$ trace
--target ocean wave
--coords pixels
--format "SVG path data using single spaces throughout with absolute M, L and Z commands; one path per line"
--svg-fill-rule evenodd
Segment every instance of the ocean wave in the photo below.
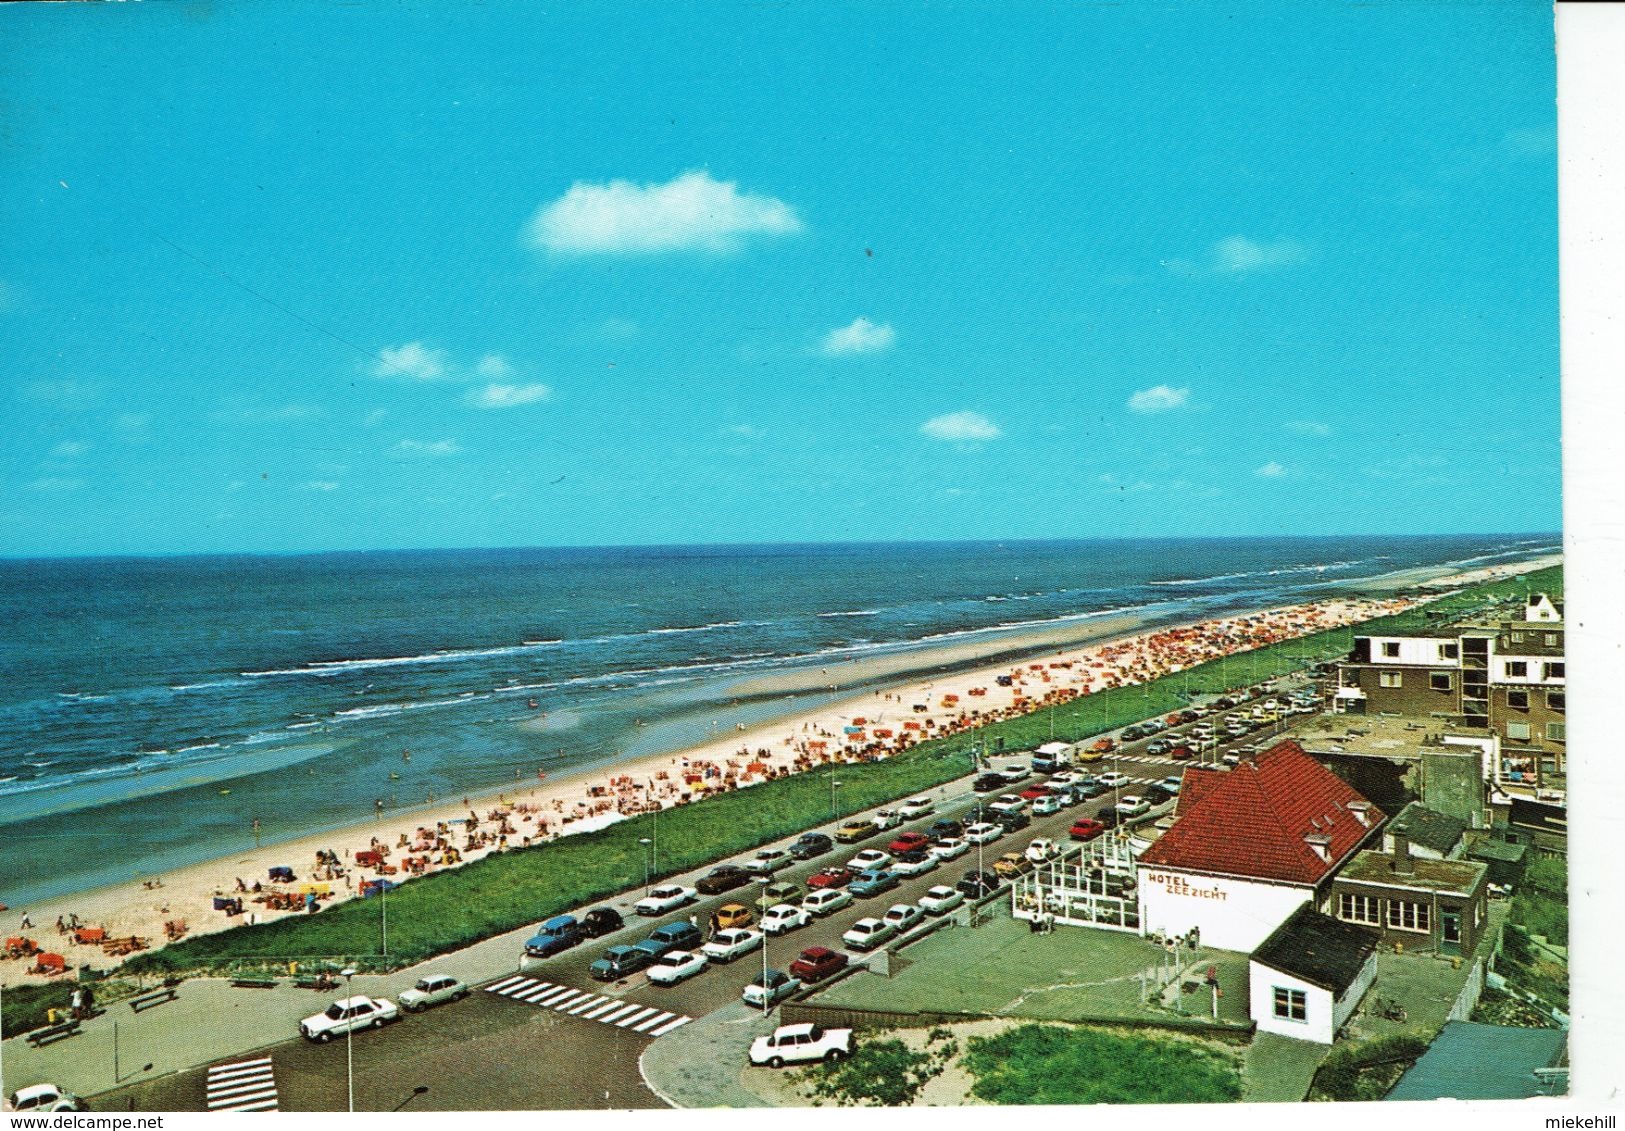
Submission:
M 561 643 L 557 641 L 545 641 L 480 649 L 441 650 L 431 653 L 396 657 L 359 658 L 325 661 L 314 661 L 302 667 L 241 672 L 242 677 L 251 679 L 288 676 L 328 676 L 383 667 L 452 663 L 478 659 L 522 654 Z
M 867 609 L 863 610 L 837 611 L 821 612 L 814 615 L 820 618 L 866 617 L 879 615 L 880 610 Z

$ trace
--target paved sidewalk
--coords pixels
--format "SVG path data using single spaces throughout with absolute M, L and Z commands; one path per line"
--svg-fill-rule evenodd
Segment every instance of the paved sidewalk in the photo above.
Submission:
M 761 1011 L 737 1001 L 685 1027 L 683 1041 L 655 1041 L 646 1048 L 638 1065 L 646 1083 L 663 1101 L 676 1108 L 744 1108 L 769 1106 L 769 1101 L 742 1085 L 741 1074 L 749 1070 L 747 1049 L 756 1038 L 772 1032 L 779 1024 L 780 1012 L 776 1009 L 764 1017 Z M 695 1056 L 695 1049 L 705 1049 L 705 1055 Z

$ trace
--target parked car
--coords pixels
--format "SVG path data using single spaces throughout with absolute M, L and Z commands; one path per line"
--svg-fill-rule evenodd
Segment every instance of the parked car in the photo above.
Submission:
M 701 950 L 710 961 L 719 964 L 726 964 L 761 947 L 764 937 L 760 931 L 745 929 L 727 929 L 716 932 L 712 939 L 704 944 Z
M 1143 796 L 1149 806 L 1160 805 L 1172 799 L 1173 795 L 1159 784 L 1154 783 L 1145 787 Z
M 802 886 L 794 881 L 779 881 L 766 885 L 763 889 L 763 894 L 755 900 L 756 906 L 763 910 L 777 904 L 792 903 L 799 899 L 803 892 Z
M 1124 795 L 1117 802 L 1116 809 L 1124 817 L 1137 817 L 1149 811 L 1151 803 L 1142 796 L 1136 795 Z
M 652 949 L 629 945 L 617 945 L 608 949 L 601 958 L 593 962 L 589 968 L 589 976 L 596 981 L 607 982 L 617 981 L 651 965 L 659 956 L 652 953 Z
M 707 968 L 709 964 L 705 954 L 693 951 L 675 950 L 663 955 L 649 967 L 646 977 L 650 983 L 663 986 L 673 986 L 698 974 Z
M 927 832 L 929 837 L 934 841 L 940 841 L 946 838 L 956 838 L 963 835 L 964 827 L 961 821 L 950 819 L 939 819 L 933 823 Z
M 801 907 L 788 903 L 781 903 L 768 908 L 762 917 L 761 924 L 763 931 L 770 936 L 776 936 L 806 925 L 811 921 L 811 914 Z
M 1068 789 L 1064 794 L 1051 791 L 1033 801 L 1032 806 L 1032 813 L 1036 816 L 1042 816 L 1052 814 L 1061 810 L 1071 798 L 1071 793 Z
M 848 890 L 853 897 L 862 898 L 880 894 L 898 886 L 900 879 L 896 874 L 886 869 L 867 869 L 857 876 L 849 886 Z
M 1099 836 L 1105 831 L 1105 827 L 1100 821 L 1090 818 L 1080 818 L 1070 827 L 1069 834 L 1072 840 L 1087 841 Z
M 901 876 L 912 876 L 922 874 L 935 868 L 940 861 L 938 857 L 931 855 L 929 851 L 921 849 L 903 853 L 892 863 L 890 870 Z
M 1037 838 L 1031 842 L 1024 852 L 1027 859 L 1034 864 L 1043 864 L 1059 856 L 1062 851 L 1061 846 L 1052 840 L 1045 838 Z
M 1154 740 L 1147 745 L 1145 754 L 1155 757 L 1159 757 L 1164 755 L 1173 748 L 1173 743 L 1167 739 L 1160 738 Z
M 802 902 L 801 907 L 814 917 L 821 918 L 852 904 L 853 898 L 850 892 L 842 888 L 825 888 L 811 892 Z
M 893 858 L 889 853 L 876 849 L 870 849 L 860 853 L 847 862 L 846 868 L 851 872 L 860 873 L 872 869 L 879 869 L 888 867 L 892 862 Z
M 532 958 L 547 958 L 575 946 L 587 937 L 578 920 L 572 915 L 558 915 L 540 924 L 536 934 L 525 943 L 525 955 Z
M 880 919 L 866 917 L 859 920 L 842 935 L 843 942 L 854 951 L 867 951 L 883 944 L 896 934 L 896 928 Z
M 751 1065 L 780 1068 L 788 1064 L 822 1062 L 835 1063 L 851 1054 L 852 1029 L 823 1029 L 811 1023 L 779 1027 L 772 1035 L 757 1038 L 750 1047 L 749 1058 Z
M 1027 813 L 1020 811 L 998 813 L 995 817 L 995 822 L 1005 833 L 1012 833 L 1028 827 L 1031 823 L 1031 818 Z
M 902 834 L 893 840 L 888 846 L 888 851 L 900 855 L 911 851 L 928 849 L 932 840 L 925 833 L 915 832 L 908 832 Z
M 1087 775 L 1078 771 L 1070 770 L 1064 770 L 1055 774 L 1048 779 L 1047 785 L 1052 790 L 1058 787 L 1067 787 L 1071 786 L 1087 777 Z
M 1175 796 L 1179 795 L 1182 783 L 1182 775 L 1169 775 L 1157 783 L 1170 793 Z
M 769 969 L 744 987 L 742 996 L 745 1003 L 765 1010 L 801 989 L 803 984 L 800 978 L 776 969 Z
M 54 1084 L 43 1083 L 20 1088 L 9 1097 L 6 1109 L 7 1113 L 51 1113 L 84 1112 L 90 1110 L 83 1099 L 62 1089 Z
M 1009 782 L 1002 774 L 989 772 L 983 774 L 974 780 L 972 788 L 975 793 L 984 793 L 993 792 L 1005 789 Z
M 935 807 L 934 802 L 929 798 L 922 798 L 910 799 L 899 806 L 898 811 L 903 820 L 908 821 L 933 813 Z
M 698 895 L 694 889 L 678 885 L 664 885 L 656 887 L 634 905 L 634 910 L 639 916 L 657 917 L 695 901 Z
M 883 921 L 892 925 L 898 934 L 905 933 L 923 920 L 925 911 L 913 904 L 900 903 L 890 906 L 882 917 Z
M 718 930 L 746 927 L 754 921 L 754 913 L 742 903 L 730 902 L 717 909 L 711 917 L 711 925 Z
M 946 914 L 963 904 L 965 898 L 964 893 L 953 887 L 938 884 L 928 889 L 920 899 L 919 905 L 925 913 L 935 916 Z
M 1020 791 L 1018 796 L 1027 802 L 1031 802 L 1051 794 L 1051 781 L 1040 784 L 1036 783 Z
M 1004 767 L 997 771 L 1006 784 L 1013 784 L 1029 778 L 1031 772 L 1026 763 L 1017 762 Z
M 879 831 L 885 831 L 896 827 L 902 823 L 902 817 L 896 810 L 882 809 L 872 815 L 871 820 Z
M 1099 775 L 1099 781 L 1109 789 L 1116 789 L 1128 783 L 1129 779 L 1125 774 L 1117 771 L 1109 771 Z
M 360 995 L 334 1001 L 324 1012 L 303 1019 L 300 1023 L 300 1032 L 306 1039 L 324 1044 L 339 1035 L 381 1027 L 398 1019 L 399 1008 L 387 999 L 376 999 Z
M 1146 733 L 1140 725 L 1130 725 L 1122 730 L 1119 735 L 1119 740 L 1125 743 L 1140 740 Z
M 582 918 L 581 928 L 588 938 L 598 938 L 620 929 L 624 926 L 624 919 L 614 908 L 600 907 L 590 911 Z
M 1003 835 L 1003 830 L 1000 826 L 990 823 L 979 823 L 969 826 L 965 831 L 964 838 L 970 845 L 984 845 L 997 839 Z
M 1008 879 L 1028 873 L 1033 870 L 1033 864 L 1021 852 L 1010 852 L 1002 855 L 993 863 L 994 872 L 999 876 Z
M 1105 830 L 1115 829 L 1121 822 L 1122 818 L 1115 806 L 1109 805 L 1100 809 L 1095 818 Z
M 788 851 L 797 860 L 806 861 L 833 849 L 833 842 L 829 836 L 821 833 L 805 833 L 792 844 Z
M 957 837 L 946 837 L 931 846 L 929 853 L 940 860 L 950 860 L 955 859 L 967 852 L 970 846 L 966 841 Z
M 876 834 L 881 830 L 871 821 L 851 821 L 837 829 L 835 840 L 840 843 L 845 844 L 855 843 Z
M 1115 750 L 1117 746 L 1116 742 L 1109 736 L 1102 736 L 1089 746 L 1089 752 L 1098 755 L 1109 754 Z
M 1167 755 L 1169 759 L 1177 761 L 1184 761 L 1194 759 L 1195 753 L 1193 749 L 1186 745 L 1182 744 L 1171 749 Z
M 755 856 L 745 862 L 742 866 L 746 871 L 754 875 L 770 874 L 793 863 L 793 859 L 787 850 L 765 848 L 758 851 Z
M 810 876 L 808 880 L 808 888 L 814 891 L 831 888 L 841 888 L 849 884 L 854 877 L 854 873 L 844 867 L 837 866 L 824 869 Z
M 449 975 L 431 973 L 420 978 L 411 989 L 404 991 L 400 996 L 400 1006 L 408 1012 L 420 1012 L 432 1006 L 465 998 L 471 991 L 462 981 Z
M 656 951 L 656 957 L 677 949 L 692 950 L 698 948 L 703 941 L 703 936 L 697 927 L 684 919 L 661 925 L 652 931 L 647 941 L 653 945 Z
M 751 880 L 751 873 L 743 867 L 731 864 L 724 864 L 716 867 L 696 882 L 695 887 L 698 892 L 705 895 L 717 895 L 741 886 Z
M 994 873 L 987 871 L 970 870 L 964 876 L 955 886 L 967 899 L 979 899 L 994 892 L 1000 885 L 1000 881 Z
M 1108 792 L 1110 787 L 1098 779 L 1092 778 L 1088 781 L 1075 784 L 1073 788 L 1080 794 L 1083 799 L 1092 799 L 1103 795 Z
M 845 954 L 820 946 L 805 948 L 789 968 L 789 973 L 808 984 L 821 981 L 845 968 L 849 962 L 849 957 Z

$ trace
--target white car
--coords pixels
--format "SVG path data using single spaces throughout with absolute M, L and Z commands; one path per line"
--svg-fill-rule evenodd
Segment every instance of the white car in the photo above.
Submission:
M 678 885 L 663 885 L 652 890 L 634 905 L 635 912 L 642 916 L 656 917 L 686 905 L 698 898 L 695 889 Z
M 946 837 L 931 846 L 928 851 L 933 856 L 942 861 L 955 859 L 967 853 L 970 845 L 960 838 Z
M 1053 859 L 1061 854 L 1061 847 L 1053 841 L 1045 838 L 1038 838 L 1033 841 L 1024 852 L 1025 858 L 1035 864 L 1043 864 Z
M 775 969 L 769 969 L 744 987 L 742 997 L 746 1004 L 765 1010 L 770 1008 L 779 1001 L 797 992 L 804 985 L 799 978 Z
M 1242 759 L 1241 754 L 1234 752 L 1227 752 L 1222 757 L 1222 761 L 1227 765 L 1234 767 L 1239 765 Z
M 1028 804 L 1026 799 L 1014 794 L 1005 794 L 1000 796 L 987 807 L 990 811 L 1000 813 L 1015 813 L 1024 810 Z
M 1160 784 L 1162 788 L 1177 796 L 1180 792 L 1182 781 L 1182 775 L 1170 775 L 1161 780 Z
M 704 953 L 676 950 L 663 955 L 647 971 L 647 980 L 657 985 L 672 986 L 698 974 L 708 967 L 708 958 Z
M 6 1112 L 31 1113 L 83 1112 L 89 1110 L 84 1101 L 78 1097 L 62 1090 L 54 1084 L 42 1083 L 21 1088 L 11 1095 L 5 1108 Z
M 858 873 L 872 869 L 886 869 L 893 863 L 893 857 L 887 852 L 877 849 L 869 849 L 861 852 L 847 862 L 846 866 L 851 872 Z
M 800 907 L 814 917 L 824 917 L 852 904 L 853 896 L 843 888 L 825 888 L 813 892 L 803 899 Z
M 403 992 L 400 996 L 400 1006 L 409 1012 L 420 1012 L 430 1006 L 461 999 L 470 993 L 469 988 L 457 978 L 441 974 L 429 974 L 419 979 L 414 987 Z
M 995 824 L 983 822 L 970 825 L 964 832 L 964 840 L 972 845 L 985 845 L 998 839 L 1003 833 L 1003 829 Z
M 773 1034 L 757 1038 L 750 1047 L 748 1056 L 752 1065 L 780 1068 L 788 1064 L 807 1063 L 823 1061 L 832 1063 L 851 1055 L 852 1029 L 826 1029 L 810 1024 L 780 1026 Z
M 763 935 L 759 931 L 741 928 L 732 928 L 719 931 L 702 947 L 702 952 L 713 963 L 724 964 L 763 946 Z
M 1109 771 L 1099 775 L 1098 781 L 1109 789 L 1114 789 L 1126 784 L 1129 780 L 1126 774 L 1116 771 Z
M 1040 816 L 1049 815 L 1059 811 L 1064 807 L 1064 802 L 1060 795 L 1053 793 L 1035 799 L 1032 805 L 1032 812 L 1034 816 Z
M 902 818 L 897 811 L 883 809 L 876 812 L 871 818 L 872 823 L 880 830 L 888 830 L 902 823 Z
M 866 917 L 859 920 L 842 935 L 843 942 L 853 950 L 864 951 L 871 950 L 887 941 L 897 933 L 897 928 L 891 924 L 879 919 Z
M 922 921 L 925 915 L 921 908 L 913 904 L 907 904 L 899 903 L 891 906 L 882 917 L 883 921 L 892 925 L 898 934 L 904 933 Z
M 936 868 L 941 860 L 928 852 L 921 853 L 918 860 L 899 858 L 891 864 L 890 870 L 896 874 L 903 876 L 910 876 L 922 874 Z
M 919 907 L 929 915 L 943 915 L 963 904 L 965 895 L 955 888 L 944 885 L 930 887 L 919 901 Z
M 1014 763 L 997 771 L 1006 781 L 1012 784 L 1023 780 L 1030 776 L 1030 770 L 1026 763 Z
M 1085 775 L 1075 771 L 1067 770 L 1052 775 L 1046 784 L 1050 786 L 1070 786 L 1084 780 Z
M 903 820 L 907 821 L 931 814 L 934 810 L 934 802 L 928 798 L 916 798 L 905 802 L 898 807 L 898 813 Z
M 1138 795 L 1123 795 L 1116 804 L 1115 808 L 1119 815 L 1126 817 L 1136 817 L 1144 814 L 1150 810 L 1150 802 L 1143 797 Z
M 763 931 L 770 936 L 776 936 L 804 926 L 811 922 L 811 914 L 802 908 L 791 904 L 781 903 L 768 908 L 763 914 L 760 922 Z
M 300 1033 L 308 1039 L 320 1043 L 325 1043 L 340 1035 L 379 1027 L 399 1019 L 399 1007 L 386 999 L 375 999 L 360 995 L 336 1001 L 323 1012 L 306 1018 L 300 1022 Z
M 764 848 L 741 866 L 752 874 L 769 874 L 792 864 L 794 860 L 787 850 Z

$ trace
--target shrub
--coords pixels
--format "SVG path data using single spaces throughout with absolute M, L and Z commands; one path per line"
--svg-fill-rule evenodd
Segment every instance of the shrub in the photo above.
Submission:
M 975 1097 L 994 1104 L 1192 1103 L 1235 1101 L 1241 1097 L 1240 1075 L 1231 1059 L 1188 1041 L 1140 1036 L 1125 1036 L 1094 1029 L 1028 1024 L 991 1038 L 972 1038 L 963 1062 L 976 1079 L 972 1089 Z

